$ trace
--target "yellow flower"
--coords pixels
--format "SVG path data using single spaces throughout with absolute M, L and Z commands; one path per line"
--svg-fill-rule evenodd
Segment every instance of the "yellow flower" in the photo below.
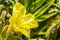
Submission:
M 33 28 L 37 28 L 38 27 L 38 23 L 36 22 L 33 14 L 26 14 L 26 10 L 24 6 L 18 2 L 14 5 L 13 9 L 13 13 L 9 20 L 10 24 L 11 28 L 12 27 L 15 32 L 20 32 L 27 37 L 30 37 L 30 35 L 28 31 L 28 29 Z

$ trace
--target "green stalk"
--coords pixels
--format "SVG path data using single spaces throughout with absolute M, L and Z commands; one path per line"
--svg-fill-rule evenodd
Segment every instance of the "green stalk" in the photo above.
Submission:
M 0 40 L 3 40 L 2 36 L 0 34 Z

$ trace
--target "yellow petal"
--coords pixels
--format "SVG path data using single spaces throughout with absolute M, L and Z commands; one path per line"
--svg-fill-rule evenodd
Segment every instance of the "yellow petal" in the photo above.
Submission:
M 16 13 L 10 17 L 9 22 L 12 24 L 16 23 L 16 20 L 18 16 L 18 13 Z
M 10 19 L 9 20 L 10 24 L 15 32 L 20 32 L 26 36 L 26 37 L 30 37 L 30 35 L 27 29 L 30 28 L 34 28 L 38 27 L 38 24 L 35 20 L 34 16 L 31 14 L 29 14 L 25 15 L 26 11 L 26 10 L 23 5 L 18 2 L 14 5 L 13 9 L 13 13 Z
M 27 29 L 20 29 L 19 31 L 27 37 L 30 38 L 30 35 Z
M 24 16 L 26 12 L 26 10 L 24 6 L 18 2 L 14 5 L 13 9 L 13 13 L 9 21 L 9 22 L 13 24 L 14 22 L 15 24 L 18 18 L 19 16 L 19 18 Z
M 21 25 L 32 21 L 33 19 L 34 21 L 34 16 L 31 14 L 27 14 L 27 15 L 21 18 L 18 18 L 17 24 L 18 23 L 20 23 L 21 22 Z M 20 22 L 19 22 L 19 21 L 20 21 Z
M 26 24 L 22 25 L 23 28 L 37 28 L 38 27 L 38 23 L 36 21 L 32 21 Z
M 19 15 L 20 17 L 25 15 L 26 11 L 25 7 L 21 4 L 18 2 L 17 1 L 13 8 L 13 16 L 15 13 L 19 13 Z
M 14 24 L 13 28 L 15 32 L 19 32 L 26 36 L 26 37 L 30 37 L 30 35 L 27 29 L 21 29 L 15 25 Z
M 38 23 L 34 20 L 34 16 L 31 14 L 27 14 L 26 16 L 20 19 L 21 18 L 19 18 L 17 22 L 17 26 L 21 28 L 34 28 L 38 27 Z M 20 23 L 19 21 L 20 20 Z

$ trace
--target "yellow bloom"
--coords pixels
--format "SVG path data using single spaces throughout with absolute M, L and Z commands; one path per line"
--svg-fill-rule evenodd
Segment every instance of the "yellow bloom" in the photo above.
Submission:
M 24 6 L 18 2 L 14 5 L 13 9 L 13 13 L 9 20 L 11 26 L 14 30 L 16 33 L 17 31 L 22 33 L 23 34 L 27 37 L 31 36 L 30 35 L 28 31 L 28 29 L 33 28 L 34 28 L 38 27 L 38 23 L 36 22 L 33 14 L 26 14 L 26 10 Z

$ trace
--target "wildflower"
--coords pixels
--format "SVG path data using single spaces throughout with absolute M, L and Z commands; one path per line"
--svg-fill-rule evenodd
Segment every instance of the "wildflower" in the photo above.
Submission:
M 33 28 L 37 28 L 38 26 L 38 24 L 35 20 L 35 18 L 33 14 L 26 14 L 26 10 L 24 6 L 18 2 L 14 5 L 13 9 L 13 13 L 9 20 L 10 24 L 10 25 L 13 29 L 15 32 L 19 32 L 23 34 L 27 37 L 30 37 L 30 35 L 28 31 L 28 29 Z

